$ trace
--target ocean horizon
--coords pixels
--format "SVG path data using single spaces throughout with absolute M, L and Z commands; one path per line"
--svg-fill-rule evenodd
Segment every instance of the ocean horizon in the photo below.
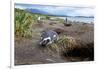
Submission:
M 90 23 L 94 23 L 94 17 L 90 18 L 84 17 L 60 17 L 58 18 L 65 19 L 66 18 L 70 21 L 75 22 L 73 21 L 78 22 Z

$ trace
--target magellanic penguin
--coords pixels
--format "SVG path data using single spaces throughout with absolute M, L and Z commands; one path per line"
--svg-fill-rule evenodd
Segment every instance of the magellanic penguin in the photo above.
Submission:
M 43 46 L 47 46 L 49 44 L 53 43 L 53 42 L 58 40 L 59 36 L 58 35 L 55 31 L 51 30 L 46 30 L 42 32 L 40 41 L 40 45 Z

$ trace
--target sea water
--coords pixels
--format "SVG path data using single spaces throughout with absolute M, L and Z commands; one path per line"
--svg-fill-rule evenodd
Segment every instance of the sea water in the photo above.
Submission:
M 94 23 L 94 17 L 61 17 L 60 18 L 65 20 L 67 18 L 67 20 L 74 22 L 79 22 L 90 23 Z
M 68 20 L 72 21 L 81 22 L 90 23 L 94 23 L 94 18 L 90 18 L 82 17 L 67 17 Z

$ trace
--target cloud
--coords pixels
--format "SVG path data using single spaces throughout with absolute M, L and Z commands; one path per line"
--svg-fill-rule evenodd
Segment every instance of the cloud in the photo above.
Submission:
M 15 8 L 24 9 L 26 8 L 22 6 L 15 6 Z
M 74 10 L 74 13 L 73 11 L 74 15 L 78 16 L 76 15 L 83 16 L 94 16 L 94 9 L 90 8 L 81 8 Z

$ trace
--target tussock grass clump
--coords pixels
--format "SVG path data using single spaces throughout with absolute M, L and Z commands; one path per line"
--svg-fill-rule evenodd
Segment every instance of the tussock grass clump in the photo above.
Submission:
M 93 48 L 94 50 L 93 43 L 86 44 L 82 44 L 85 43 L 80 41 L 81 40 L 76 40 L 75 38 L 68 36 L 63 35 L 65 36 L 60 36 L 58 41 L 55 41 L 57 42 L 50 44 L 52 45 L 47 46 L 47 51 L 49 51 L 53 53 L 56 52 L 57 53 L 56 56 L 58 53 L 59 57 L 61 55 L 67 57 L 80 57 L 81 60 L 81 57 L 83 61 L 84 59 L 87 58 L 89 59 L 87 60 L 93 60 L 94 53 L 92 52 L 94 52 Z
M 65 49 L 70 49 L 74 48 L 77 44 L 75 38 L 68 36 L 64 36 L 66 35 L 62 36 L 61 36 L 58 41 L 57 44 L 61 47 Z
M 67 36 L 63 35 L 65 36 L 60 36 L 58 41 L 55 42 L 50 45 L 46 46 L 47 50 L 48 51 L 55 52 L 59 54 L 59 55 L 63 52 L 70 50 L 77 46 L 76 40 L 72 37 L 68 36 Z
M 33 22 L 34 24 L 36 20 L 36 16 L 23 10 L 17 9 L 15 9 L 15 36 L 20 37 L 31 37 L 32 35 L 32 28 Z

